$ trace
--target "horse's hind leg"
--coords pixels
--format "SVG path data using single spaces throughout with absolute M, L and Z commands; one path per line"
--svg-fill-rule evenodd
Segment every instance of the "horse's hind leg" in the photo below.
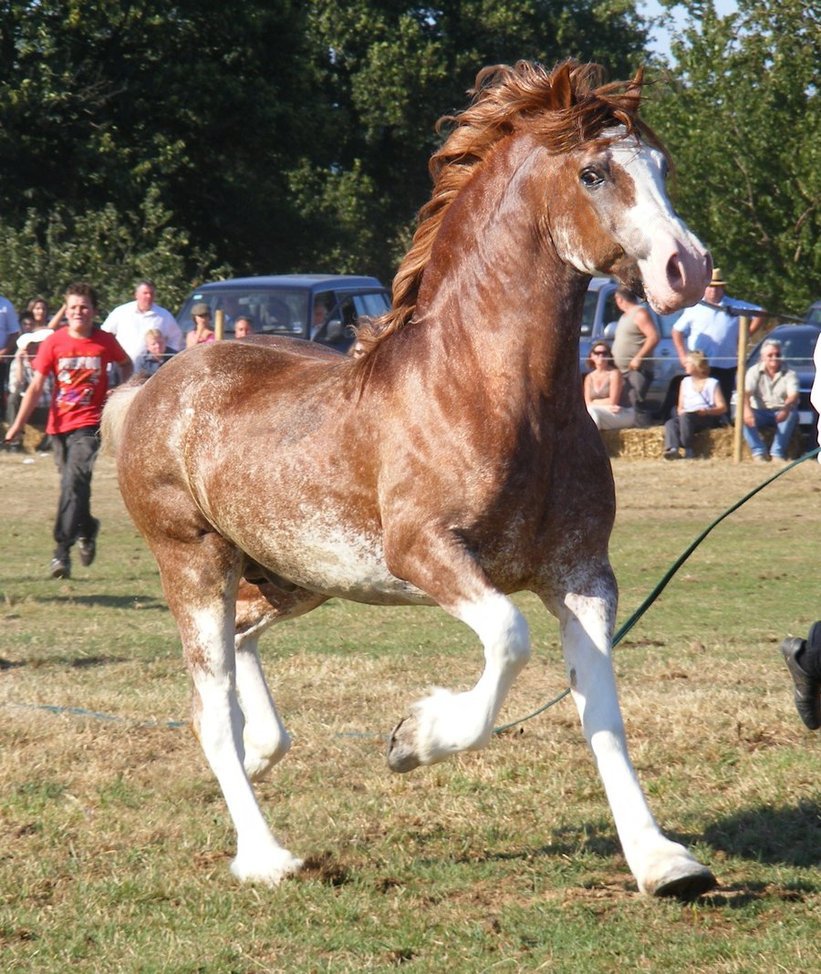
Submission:
M 562 605 L 554 606 L 560 619 L 563 647 L 574 699 L 580 715 L 586 740 L 594 754 L 627 862 L 642 892 L 659 896 L 694 897 L 712 888 L 716 882 L 711 872 L 695 860 L 685 847 L 666 839 L 660 831 L 647 804 L 629 757 L 610 654 L 611 640 L 616 608 L 616 585 L 608 565 L 600 574 L 566 595 Z
M 273 884 L 299 868 L 302 863 L 276 841 L 263 817 L 244 767 L 244 717 L 237 698 L 234 637 L 235 633 L 235 601 L 242 561 L 241 555 L 222 539 L 212 534 L 199 537 L 195 543 L 189 544 L 148 537 L 157 559 L 168 604 L 178 624 L 186 661 L 194 686 L 193 714 L 195 727 L 206 757 L 219 783 L 237 832 L 237 853 L 231 867 L 234 874 L 242 880 L 258 880 Z
M 273 623 L 304 614 L 325 601 L 325 597 L 299 589 L 285 591 L 270 583 L 253 584 L 243 580 L 240 585 L 237 599 L 235 644 L 236 654 L 236 680 L 239 700 L 245 719 L 243 735 L 244 749 L 244 767 L 249 777 L 257 780 L 266 774 L 289 751 L 291 739 L 281 720 L 264 675 L 257 648 L 259 635 Z

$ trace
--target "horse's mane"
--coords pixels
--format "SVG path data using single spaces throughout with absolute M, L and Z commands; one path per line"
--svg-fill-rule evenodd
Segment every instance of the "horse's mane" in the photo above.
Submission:
M 594 138 L 603 130 L 618 124 L 664 151 L 663 147 L 650 128 L 637 117 L 644 75 L 641 69 L 630 82 L 604 83 L 604 70 L 600 65 L 567 59 L 551 71 L 534 62 L 520 61 L 512 66 L 500 65 L 483 68 L 477 75 L 469 106 L 455 116 L 445 116 L 437 122 L 437 131 L 450 127 L 450 132 L 441 148 L 432 156 L 428 167 L 434 183 L 431 199 L 420 211 L 412 244 L 393 281 L 393 301 L 391 311 L 364 324 L 357 332 L 357 354 L 366 355 L 381 341 L 405 326 L 414 315 L 422 277 L 438 232 L 450 205 L 484 162 L 492 148 L 512 132 L 533 132 L 552 152 L 563 154 Z

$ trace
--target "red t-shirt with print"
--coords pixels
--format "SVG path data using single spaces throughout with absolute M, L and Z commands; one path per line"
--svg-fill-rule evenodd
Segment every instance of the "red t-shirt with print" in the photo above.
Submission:
M 99 425 L 108 390 L 107 367 L 110 363 L 122 364 L 128 357 L 114 336 L 96 327 L 88 337 L 73 337 L 65 326 L 46 338 L 39 346 L 32 369 L 45 375 L 54 374 L 54 389 L 47 426 L 47 434 L 59 434 L 85 427 Z

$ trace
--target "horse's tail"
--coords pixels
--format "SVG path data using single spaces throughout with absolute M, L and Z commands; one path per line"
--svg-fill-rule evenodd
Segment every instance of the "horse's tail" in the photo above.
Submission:
M 109 456 L 117 457 L 124 424 L 129 408 L 149 376 L 144 373 L 138 373 L 111 393 L 104 407 L 101 422 L 101 448 L 103 453 Z

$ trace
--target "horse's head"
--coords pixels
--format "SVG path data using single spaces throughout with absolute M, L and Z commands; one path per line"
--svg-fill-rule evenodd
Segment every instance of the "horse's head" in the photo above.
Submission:
M 571 66 L 564 65 L 554 73 L 553 85 L 562 104 L 560 113 L 575 118 L 585 138 L 560 158 L 561 192 L 550 201 L 547 219 L 550 234 L 561 258 L 583 273 L 613 275 L 634 290 L 642 288 L 654 310 L 664 314 L 701 299 L 713 268 L 710 254 L 674 211 L 665 189 L 669 158 L 651 131 L 636 118 L 642 82 L 641 71 L 627 86 L 606 86 L 588 91 L 573 85 Z
M 637 135 L 628 135 L 623 127 L 602 132 L 602 137 L 571 153 L 565 161 L 565 182 L 571 183 L 560 207 L 552 207 L 551 235 L 563 259 L 584 273 L 614 275 L 632 289 L 643 289 L 651 306 L 661 314 L 699 301 L 709 280 L 712 268 L 711 256 L 674 211 L 665 191 L 666 157 L 660 149 L 644 143 Z
M 602 84 L 603 68 L 570 60 L 550 72 L 532 62 L 487 67 L 478 74 L 471 104 L 462 113 L 439 120 L 452 130 L 429 164 L 435 192 L 422 210 L 414 241 L 393 282 L 393 309 L 359 332 L 358 349 L 365 351 L 405 326 L 415 315 L 423 279 L 430 269 L 437 246 L 450 266 L 465 266 L 454 257 L 474 245 L 494 224 L 496 252 L 483 239 L 481 259 L 496 270 L 511 263 L 497 258 L 500 253 L 515 254 L 513 273 L 519 276 L 522 247 L 530 247 L 533 261 L 545 257 L 539 242 L 550 241 L 559 265 L 584 274 L 614 275 L 634 291 L 645 292 L 652 306 L 662 314 L 696 303 L 702 296 L 712 270 L 710 255 L 672 209 L 664 188 L 668 156 L 648 126 L 638 119 L 642 72 L 629 82 Z M 454 244 L 455 226 L 465 239 Z M 511 206 L 499 202 L 506 192 Z M 487 266 L 477 276 L 487 276 Z

